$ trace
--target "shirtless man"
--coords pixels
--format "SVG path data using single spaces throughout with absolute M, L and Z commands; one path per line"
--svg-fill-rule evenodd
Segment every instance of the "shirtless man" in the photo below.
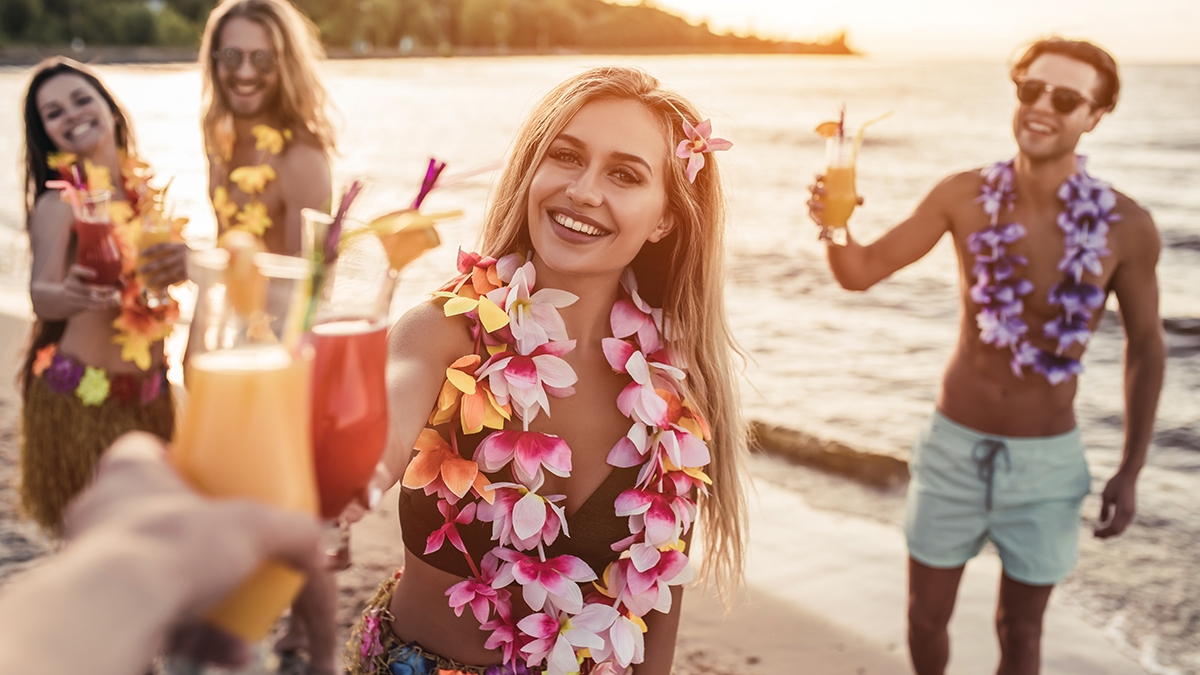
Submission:
M 828 261 L 836 279 L 845 289 L 865 290 L 928 253 L 947 231 L 953 237 L 960 265 L 962 317 L 958 342 L 944 376 L 935 414 L 912 447 L 905 531 L 910 552 L 908 634 L 912 662 L 918 675 L 943 674 L 949 658 L 948 626 L 964 566 L 989 538 L 997 547 L 1004 567 L 995 622 L 1002 654 L 997 672 L 1002 675 L 1038 673 L 1043 614 L 1054 585 L 1067 576 L 1077 560 L 1081 502 L 1091 487 L 1073 407 L 1080 361 L 1087 339 L 1100 321 L 1109 292 L 1116 295 L 1126 336 L 1125 379 L 1125 442 L 1121 466 L 1104 488 L 1097 538 L 1117 536 L 1130 524 L 1135 512 L 1136 479 L 1147 455 L 1165 364 L 1155 269 L 1161 242 L 1151 216 L 1128 197 L 1087 176 L 1075 146 L 1115 105 L 1120 84 L 1112 57 L 1091 43 L 1051 39 L 1034 43 L 1012 69 L 1018 100 L 1012 124 L 1019 151 L 1013 161 L 949 176 L 934 188 L 910 217 L 869 245 L 828 246 Z M 819 180 L 809 204 L 812 218 L 820 223 L 822 186 Z
M 289 255 L 300 255 L 302 238 L 301 209 L 312 208 L 328 210 L 331 200 L 330 154 L 334 148 L 333 130 L 326 113 L 327 94 L 317 75 L 316 64 L 322 53 L 315 27 L 286 0 L 224 0 L 209 15 L 200 51 L 204 91 L 203 129 L 210 170 L 209 191 L 218 220 L 220 234 L 237 229 L 259 235 L 268 251 Z M 294 605 L 288 630 L 275 646 L 281 657 L 280 673 L 338 674 L 336 627 L 336 577 L 328 572 L 313 574 Z M 299 654 L 307 651 L 307 663 Z
M 269 251 L 289 255 L 300 254 L 302 236 L 300 211 L 304 208 L 328 208 L 331 198 L 330 154 L 334 148 L 333 131 L 326 112 L 327 94 L 316 73 L 316 61 L 321 53 L 314 26 L 285 0 L 227 0 L 214 9 L 207 23 L 200 54 L 204 88 L 203 132 L 209 164 L 209 191 L 222 234 L 230 229 L 244 229 L 260 236 Z

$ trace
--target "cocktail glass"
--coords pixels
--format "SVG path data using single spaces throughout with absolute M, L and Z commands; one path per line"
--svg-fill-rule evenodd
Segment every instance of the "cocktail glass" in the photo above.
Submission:
M 351 501 L 360 495 L 370 480 L 384 450 L 388 431 L 388 411 L 385 379 L 388 317 L 397 274 L 390 266 L 386 250 L 377 236 L 360 236 L 366 225 L 346 218 L 341 231 L 341 249 L 332 265 L 327 266 L 321 289 L 310 308 L 311 342 L 315 349 L 313 397 L 311 403 L 313 454 L 320 497 L 320 514 L 332 524 Z M 304 210 L 305 252 L 311 258 L 324 249 L 332 217 L 316 210 Z M 330 555 L 345 556 L 345 550 L 331 546 Z M 346 541 L 344 531 L 333 543 Z
M 140 271 L 152 259 L 145 256 L 145 251 L 155 245 L 171 242 L 173 234 L 171 224 L 161 218 L 147 216 L 142 218 L 142 226 L 138 243 L 139 255 L 137 266 Z M 142 298 L 148 308 L 157 308 L 170 301 L 166 289 L 151 287 L 142 276 Z
M 847 221 L 857 205 L 857 197 L 855 183 L 855 143 L 849 134 L 840 133 L 827 137 L 826 142 L 826 169 L 823 181 L 824 193 L 821 199 L 824 208 L 821 212 L 822 228 L 819 239 L 834 245 L 843 246 L 848 243 Z
M 87 191 L 82 194 L 75 224 L 75 229 L 78 240 L 77 244 L 76 263 L 95 272 L 95 277 L 89 281 L 97 285 L 111 286 L 118 282 L 122 269 L 121 253 L 113 231 L 109 213 L 111 193 L 107 191 Z
M 211 496 L 252 498 L 277 507 L 316 514 L 317 498 L 311 455 L 310 400 L 311 348 L 299 339 L 311 268 L 303 259 L 253 252 L 253 275 L 246 275 L 247 265 L 230 265 L 230 253 L 220 248 L 192 253 L 189 263 L 194 277 L 199 282 L 198 305 L 203 305 L 200 322 L 194 324 L 186 378 L 189 388 L 188 402 L 174 444 L 174 458 L 178 467 L 196 489 Z M 280 563 L 268 562 L 206 616 L 212 623 L 253 643 L 264 639 L 281 613 L 289 606 L 305 582 L 302 574 Z M 255 299 L 250 307 L 244 299 Z

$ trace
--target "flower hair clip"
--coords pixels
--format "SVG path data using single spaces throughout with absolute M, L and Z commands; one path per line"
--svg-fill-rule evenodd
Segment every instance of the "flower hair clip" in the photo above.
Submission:
M 681 141 L 677 147 L 676 153 L 677 157 L 688 160 L 687 175 L 689 183 L 694 183 L 695 177 L 705 164 L 704 154 L 709 152 L 729 150 L 733 144 L 729 140 L 718 138 L 711 138 L 712 129 L 711 120 L 705 120 L 694 127 L 684 118 L 683 127 L 687 139 Z

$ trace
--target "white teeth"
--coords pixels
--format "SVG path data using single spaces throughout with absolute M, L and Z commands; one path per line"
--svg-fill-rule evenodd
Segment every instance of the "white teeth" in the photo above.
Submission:
M 1046 125 L 1034 122 L 1027 122 L 1027 127 L 1032 130 L 1041 133 L 1052 133 L 1052 128 Z
M 551 216 L 555 222 L 564 227 L 571 230 L 592 236 L 601 236 L 607 233 L 597 228 L 570 218 L 560 213 L 555 213 Z
M 84 122 L 71 129 L 69 133 L 71 137 L 84 133 L 90 129 L 93 123 L 89 122 Z

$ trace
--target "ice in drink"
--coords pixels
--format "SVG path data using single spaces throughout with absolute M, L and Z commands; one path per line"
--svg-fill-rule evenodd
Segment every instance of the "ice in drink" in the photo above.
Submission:
M 312 327 L 315 352 L 313 383 L 312 418 L 313 453 L 323 519 L 336 519 L 344 508 L 367 485 L 384 450 L 388 427 L 388 410 L 384 375 L 387 355 L 386 328 L 382 321 L 350 319 L 320 323 Z
M 212 351 L 192 357 L 188 367 L 189 401 L 176 439 L 174 455 L 178 468 L 200 492 L 217 497 L 246 497 L 281 508 L 315 514 L 317 498 L 310 448 L 309 406 L 311 363 L 307 358 L 292 356 L 282 345 Z M 304 583 L 304 575 L 282 564 L 268 562 L 206 616 L 212 623 L 253 643 L 264 639 L 281 613 L 288 607 Z

